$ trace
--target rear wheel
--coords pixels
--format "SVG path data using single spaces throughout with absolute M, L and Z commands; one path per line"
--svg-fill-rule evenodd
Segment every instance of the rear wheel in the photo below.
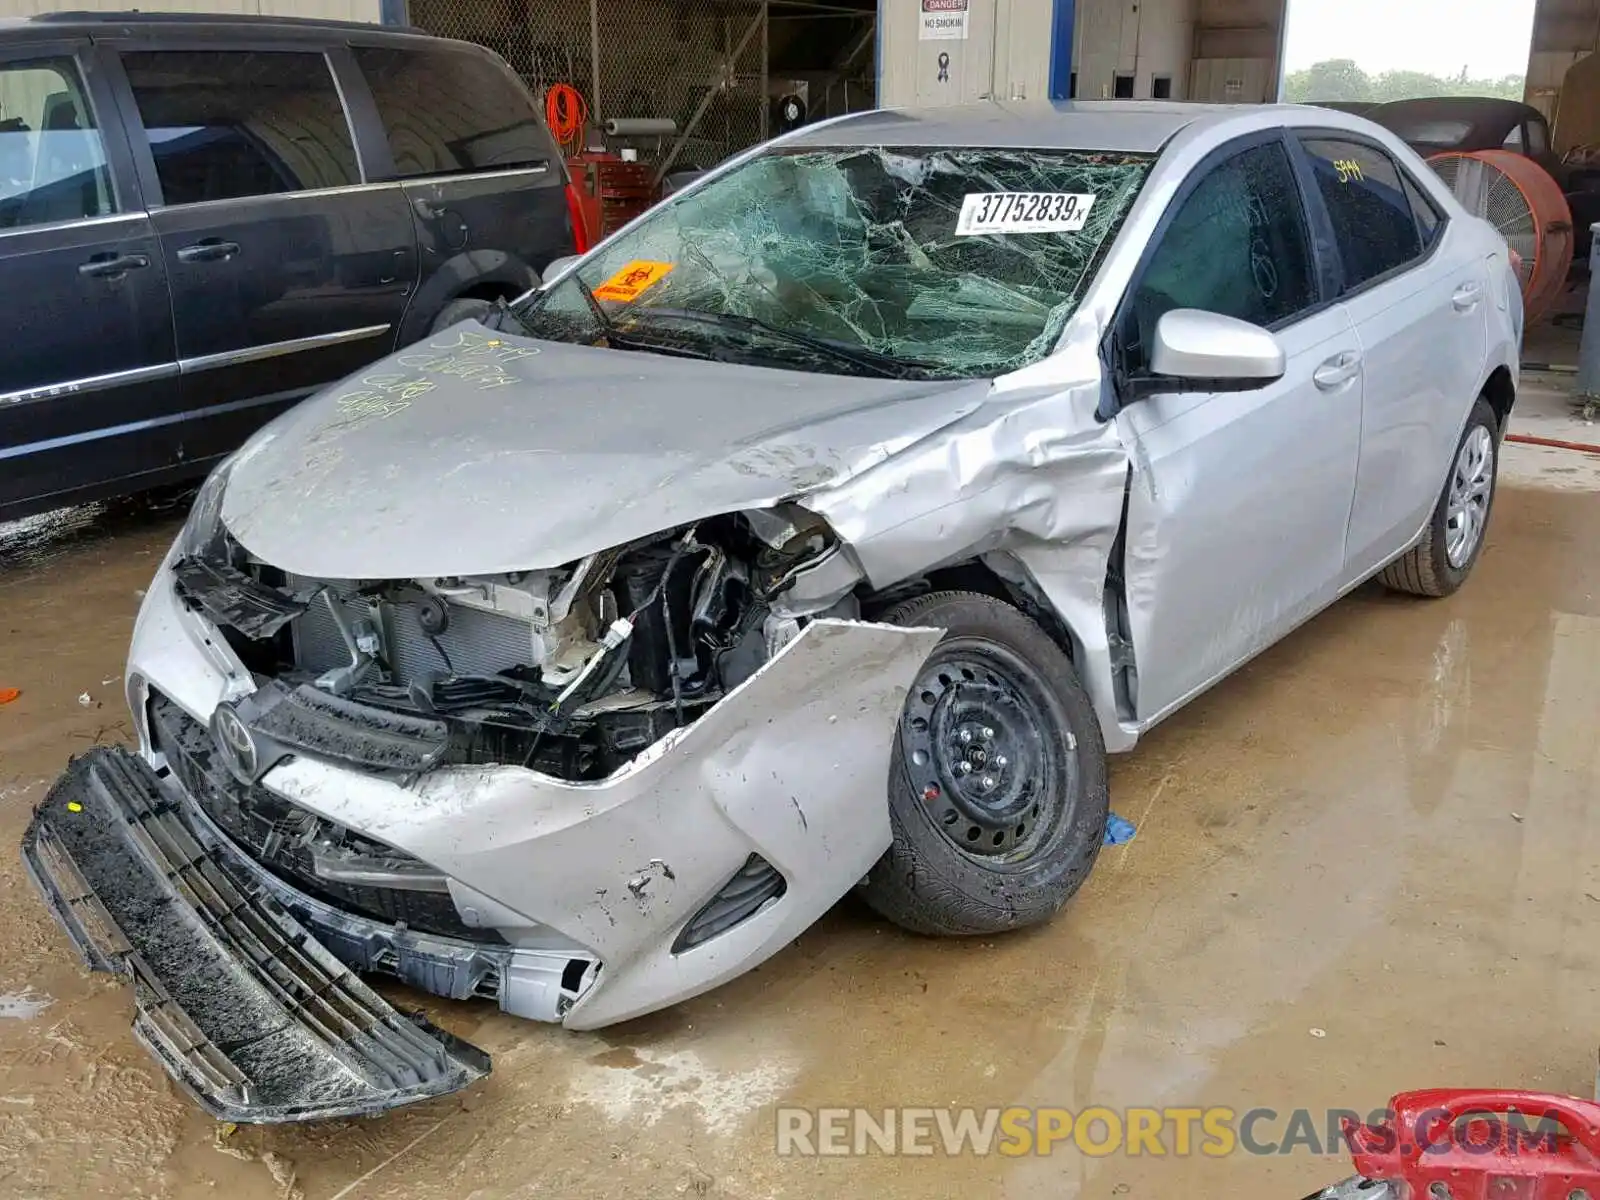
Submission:
M 1043 922 L 1061 908 L 1086 879 L 1102 844 L 1108 812 L 1105 751 L 1097 719 L 1069 658 L 1046 633 L 1016 608 L 977 593 L 945 592 L 919 598 L 894 609 L 882 619 L 901 626 L 942 626 L 947 632 L 908 693 L 892 755 L 888 797 L 894 842 L 866 879 L 863 896 L 877 912 L 914 932 L 947 935 L 988 934 Z
M 1495 495 L 1498 468 L 1499 428 L 1496 415 L 1486 399 L 1480 397 L 1472 410 L 1436 507 L 1420 542 L 1380 572 L 1379 581 L 1393 590 L 1434 598 L 1452 595 L 1466 581 L 1482 549 Z

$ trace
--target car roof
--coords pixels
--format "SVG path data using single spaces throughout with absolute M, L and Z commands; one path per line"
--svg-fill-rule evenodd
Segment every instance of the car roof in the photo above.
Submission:
M 71 36 L 107 36 L 224 31 L 280 40 L 327 41 L 332 33 L 388 40 L 434 39 L 415 27 L 379 25 L 361 22 L 264 16 L 249 14 L 117 11 L 61 11 L 19 18 L 0 18 L 0 42 L 35 41 Z
M 1223 129 L 1232 124 L 1255 124 L 1263 111 L 1279 112 L 1287 124 L 1305 124 L 1305 109 L 1295 106 L 1235 106 L 1124 100 L 1118 101 L 989 101 L 954 106 L 873 110 L 809 126 L 784 139 L 785 146 L 886 146 L 1031 148 L 1157 154 L 1179 133 L 1196 125 Z

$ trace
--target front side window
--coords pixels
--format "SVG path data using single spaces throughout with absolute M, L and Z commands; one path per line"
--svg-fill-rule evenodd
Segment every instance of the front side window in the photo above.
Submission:
M 1317 295 L 1302 205 L 1287 152 L 1276 142 L 1246 150 L 1212 169 L 1181 202 L 1134 291 L 1131 317 L 1135 327 L 1124 332 L 1124 350 L 1131 355 L 1130 369 L 1141 367 L 1160 317 L 1175 309 L 1196 309 L 1232 317 L 1268 328 L 1282 325 L 1315 304 Z
M 163 51 L 123 53 L 122 58 L 153 156 L 164 203 L 168 206 L 350 185 L 361 182 L 351 131 L 329 67 L 322 54 L 301 52 Z
M 0 65 L 0 230 L 85 219 L 112 214 L 115 206 L 104 148 L 74 63 L 68 58 L 45 58 Z
M 917 373 L 932 377 L 994 377 L 1048 355 L 1076 308 L 1149 172 L 1152 156 L 1051 150 L 845 147 L 767 153 L 653 211 L 643 222 L 518 313 L 534 336 L 655 349 L 832 373 Z
M 1343 269 L 1345 291 L 1351 291 L 1420 257 L 1423 249 L 1417 221 L 1397 167 L 1388 155 L 1364 143 L 1332 139 L 1304 139 L 1318 188 L 1332 221 Z
M 513 77 L 492 61 L 470 53 L 448 50 L 422 50 L 357 46 L 352 52 L 372 91 L 400 179 L 548 165 L 557 153 L 529 98 Z

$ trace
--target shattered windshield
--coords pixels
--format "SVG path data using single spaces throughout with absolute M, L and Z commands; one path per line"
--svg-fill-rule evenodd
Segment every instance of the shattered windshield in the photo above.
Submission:
M 531 298 L 517 315 L 533 336 L 828 372 L 934 377 L 993 377 L 1047 355 L 1078 304 L 1149 171 L 1152 156 L 1053 150 L 848 148 L 767 153 L 663 207 L 559 284 Z

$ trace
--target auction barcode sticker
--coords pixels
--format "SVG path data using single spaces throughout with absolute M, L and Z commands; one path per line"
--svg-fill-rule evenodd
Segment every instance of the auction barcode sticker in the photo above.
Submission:
M 1094 194 L 1044 193 L 972 193 L 965 196 L 955 232 L 960 236 L 1000 233 L 1031 233 L 1080 232 L 1084 227 L 1095 200 Z

